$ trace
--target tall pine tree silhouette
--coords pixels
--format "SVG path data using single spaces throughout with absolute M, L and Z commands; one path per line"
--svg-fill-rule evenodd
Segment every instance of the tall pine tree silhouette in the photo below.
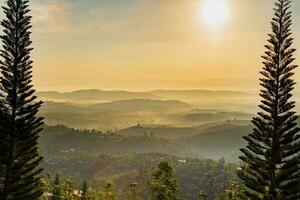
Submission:
M 28 7 L 29 0 L 7 0 L 6 5 L 3 7 L 6 18 L 0 22 L 4 29 L 4 34 L 1 36 L 3 47 L 0 54 L 2 58 L 0 63 L 2 76 L 0 84 L 1 100 L 0 106 L 1 114 L 1 139 L 0 164 L 3 170 L 2 181 L 2 195 L 1 200 L 36 200 L 43 194 L 43 190 L 40 184 L 40 177 L 41 169 L 38 167 L 42 159 L 39 154 L 38 141 L 38 134 L 41 130 L 42 118 L 36 116 L 42 103 L 37 101 L 31 81 L 32 75 L 32 61 L 30 60 L 31 44 L 30 36 L 31 20 L 30 11 Z
M 299 154 L 300 149 L 299 132 L 296 121 L 298 118 L 293 110 L 295 103 L 291 99 L 295 83 L 292 78 L 294 74 L 293 71 L 297 66 L 291 64 L 294 60 L 293 53 L 296 51 L 292 47 L 293 38 L 291 36 L 291 0 L 276 0 L 274 11 L 275 15 L 271 22 L 272 32 L 269 36 L 268 43 L 265 47 L 266 51 L 263 57 L 264 61 L 264 66 L 261 72 L 262 77 L 260 85 L 263 87 L 260 94 L 262 98 L 260 107 L 261 111 L 252 121 L 255 127 L 252 133 L 245 137 L 248 145 L 241 150 L 244 154 L 239 158 L 245 163 L 238 172 L 239 177 L 243 180 L 247 188 L 247 195 L 254 199 L 283 200 L 296 199 L 300 199 L 300 189 L 299 185 L 300 181 Z

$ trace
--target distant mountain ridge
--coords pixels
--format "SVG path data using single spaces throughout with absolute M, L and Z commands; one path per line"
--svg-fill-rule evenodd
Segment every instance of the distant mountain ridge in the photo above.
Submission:
M 162 100 L 140 99 L 132 99 L 130 100 L 121 100 L 103 103 L 91 104 L 87 106 L 81 106 L 74 104 L 66 102 L 60 102 L 46 101 L 43 106 L 41 110 L 42 112 L 46 112 L 50 111 L 52 112 L 56 110 L 62 112 L 62 111 L 67 112 L 75 112 L 80 110 L 83 111 L 93 111 L 91 112 L 98 111 L 132 111 L 130 112 L 142 111 L 159 112 L 163 111 L 182 110 L 186 110 L 194 108 L 192 105 L 176 100 Z
M 102 100 L 111 101 L 115 100 L 134 99 L 152 99 L 156 98 L 153 94 L 142 92 L 116 91 L 106 91 L 94 89 L 90 89 L 92 90 L 79 90 L 71 92 L 64 92 L 62 93 L 53 91 L 37 92 L 37 96 L 44 99 L 49 99 L 49 100 L 53 99 L 62 100 L 75 100 L 73 101 L 80 100 Z
M 219 97 L 244 97 L 252 95 L 252 92 L 218 90 L 212 91 L 214 90 L 157 90 L 141 92 L 134 92 L 122 90 L 113 90 L 109 91 L 94 89 L 89 90 L 79 90 L 71 92 L 62 92 L 62 93 L 54 91 L 45 91 L 37 92 L 37 97 L 48 100 L 68 100 L 72 101 L 85 100 L 94 100 L 113 101 L 117 100 L 140 99 L 172 99 L 193 98 L 201 98 L 206 97 L 204 98 Z
M 167 97 L 184 98 L 188 97 L 192 98 L 209 97 L 235 97 L 248 96 L 253 94 L 253 92 L 241 91 L 221 90 L 204 90 L 198 89 L 200 90 L 157 90 L 151 91 L 148 93 L 158 96 L 163 97 Z
M 141 99 L 133 99 L 131 100 L 124 100 L 109 102 L 107 103 L 95 104 L 88 106 L 89 109 L 94 110 L 113 110 L 120 111 L 118 110 L 127 111 L 143 111 L 160 112 L 164 111 L 181 110 L 186 110 L 191 109 L 194 107 L 186 103 L 176 100 L 161 100 Z

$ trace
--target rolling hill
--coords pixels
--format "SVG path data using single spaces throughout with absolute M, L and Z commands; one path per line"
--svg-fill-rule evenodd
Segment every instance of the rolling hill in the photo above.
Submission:
M 93 184 L 94 187 L 103 188 L 108 182 L 112 184 L 115 190 L 118 191 L 118 199 L 127 199 L 128 191 L 130 191 L 130 183 L 137 183 L 137 195 L 146 198 L 149 193 L 147 181 L 149 180 L 149 177 L 160 161 L 168 161 L 175 169 L 177 178 L 181 187 L 181 199 L 198 200 L 199 191 L 210 191 L 214 186 L 214 191 L 221 192 L 229 185 L 231 181 L 236 179 L 235 174 L 237 166 L 233 164 L 226 163 L 222 160 L 218 161 L 206 160 L 201 160 L 193 158 L 187 158 L 158 153 L 143 153 L 141 154 L 115 155 L 100 154 L 92 160 L 90 160 L 81 158 L 67 157 L 51 159 L 47 159 L 43 165 L 45 172 L 52 174 L 61 173 L 63 177 L 71 177 L 79 183 L 85 180 Z M 222 181 L 222 187 L 209 185 L 209 181 L 219 182 Z M 214 173 L 213 181 L 207 174 Z M 76 186 L 80 188 L 81 184 Z
M 189 146 L 194 149 L 194 153 L 203 155 L 206 157 L 216 159 L 223 157 L 227 157 L 231 159 L 235 159 L 239 152 L 239 149 L 245 145 L 245 141 L 242 137 L 248 134 L 252 131 L 253 127 L 251 125 L 245 126 L 241 126 L 230 124 L 224 124 L 212 127 L 205 130 L 200 134 L 183 139 L 176 140 L 181 143 Z
M 239 98 L 242 99 L 253 98 L 253 92 L 233 91 L 219 90 L 213 91 L 215 90 L 157 90 L 141 92 L 135 92 L 118 90 L 108 91 L 101 90 L 95 89 L 89 90 L 79 90 L 71 92 L 62 92 L 62 93 L 54 91 L 42 91 L 37 93 L 38 97 L 44 100 L 53 101 L 87 101 L 115 101 L 119 100 L 140 99 L 158 99 L 162 100 L 171 99 L 183 100 L 220 99 L 235 99 Z
M 57 100 L 64 101 L 98 101 L 96 100 L 103 101 L 112 101 L 128 99 L 156 99 L 158 98 L 154 95 L 146 92 L 140 92 L 118 91 L 106 91 L 94 89 L 90 89 L 92 90 L 79 90 L 71 92 L 64 92 L 62 93 L 53 91 L 47 92 L 48 91 L 42 92 L 38 92 L 37 95 L 41 99 L 53 101 Z
M 46 125 L 55 125 L 60 124 L 75 128 L 86 129 L 109 130 L 122 129 L 139 124 L 148 124 L 169 123 L 164 120 L 164 116 L 172 112 L 182 112 L 193 108 L 194 107 L 184 102 L 172 100 L 168 101 L 158 100 L 132 99 L 134 100 L 128 100 L 116 101 L 105 103 L 86 105 L 77 104 L 65 102 L 51 102 L 49 101 L 45 102 L 39 114 L 45 118 Z
M 139 99 L 133 99 L 131 100 L 124 100 L 105 103 L 98 104 L 94 104 L 87 107 L 88 109 L 93 110 L 104 110 L 121 111 L 125 111 L 136 112 L 140 111 L 149 112 L 160 112 L 175 111 L 188 110 L 193 108 L 193 106 L 183 102 L 175 100 L 161 100 Z
M 178 156 L 218 159 L 225 157 L 231 160 L 235 160 L 239 150 L 245 143 L 242 137 L 252 131 L 252 126 L 240 126 L 232 124 L 224 124 L 212 126 L 202 130 L 198 130 L 194 128 L 177 128 L 173 127 L 157 128 L 153 128 L 138 126 L 122 130 L 116 134 L 111 132 L 105 133 L 94 131 L 70 129 L 64 126 L 46 126 L 41 136 L 40 140 L 42 148 L 45 152 L 65 152 L 71 149 L 88 155 L 109 154 L 147 153 L 155 152 L 160 153 L 165 153 Z M 157 134 L 162 134 L 159 136 L 150 132 L 145 134 L 144 130 L 151 131 L 157 130 Z
M 160 153 L 164 153 L 174 155 L 186 155 L 189 151 L 187 146 L 180 144 L 176 142 L 160 138 L 145 136 L 138 137 L 132 136 L 127 137 L 111 133 L 105 133 L 94 131 L 83 130 L 79 130 L 68 128 L 64 126 L 51 126 L 53 127 L 46 126 L 43 132 L 41 133 L 40 142 L 42 149 L 45 154 L 55 154 L 53 155 L 65 154 L 70 155 L 75 154 L 86 155 L 87 157 L 94 156 L 101 154 L 122 154 L 145 153 L 155 152 Z

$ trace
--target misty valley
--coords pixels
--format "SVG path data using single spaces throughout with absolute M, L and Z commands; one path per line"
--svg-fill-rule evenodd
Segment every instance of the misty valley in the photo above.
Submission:
M 80 189 L 82 180 L 85 180 L 96 188 L 104 188 L 106 183 L 112 183 L 120 198 L 125 199 L 130 189 L 130 183 L 139 183 L 139 193 L 144 199 L 148 194 L 147 186 L 141 179 L 141 170 L 152 170 L 161 160 L 168 160 L 176 170 L 182 190 L 181 199 L 197 200 L 199 191 L 207 192 L 211 198 L 216 197 L 224 192 L 237 178 L 235 174 L 238 166 L 239 149 L 246 144 L 242 137 L 250 133 L 253 128 L 250 122 L 256 109 L 251 109 L 256 103 L 251 92 L 213 91 L 183 91 L 167 91 L 137 92 L 87 90 L 68 93 L 48 92 L 38 92 L 39 97 L 45 102 L 40 112 L 41 116 L 44 116 L 46 125 L 40 135 L 40 144 L 45 160 L 43 164 L 44 172 L 54 176 L 57 172 L 61 173 L 62 178 L 72 178 Z M 222 179 L 222 187 L 217 183 Z M 238 103 L 241 98 L 243 104 Z M 249 105 L 244 105 L 247 101 Z

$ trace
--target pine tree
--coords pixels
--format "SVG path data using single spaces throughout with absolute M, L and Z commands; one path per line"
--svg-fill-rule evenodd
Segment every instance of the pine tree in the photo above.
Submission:
M 161 162 L 158 166 L 158 168 L 154 171 L 152 175 L 152 179 L 151 188 L 154 195 L 154 200 L 179 200 L 179 195 L 180 191 L 179 186 L 174 170 L 169 164 L 168 162 Z
M 37 200 L 43 193 L 40 177 L 41 169 L 38 167 L 42 159 L 39 154 L 38 141 L 38 134 L 41 130 L 42 120 L 37 114 L 42 102 L 36 101 L 32 84 L 32 61 L 30 60 L 31 44 L 30 36 L 31 20 L 30 11 L 28 7 L 29 0 L 7 0 L 6 5 L 3 7 L 6 18 L 2 20 L 1 24 L 4 29 L 1 37 L 3 45 L 0 55 L 2 59 L 0 63 L 1 67 L 0 96 L 0 105 L 1 115 L 0 124 L 2 144 L 0 148 L 0 165 L 4 168 L 3 183 L 3 200 L 18 200 L 22 199 L 31 200 Z
M 238 172 L 239 177 L 242 179 L 247 189 L 247 196 L 254 199 L 281 200 L 300 199 L 299 159 L 300 143 L 299 129 L 296 122 L 298 117 L 293 110 L 295 103 L 291 99 L 295 83 L 292 78 L 294 74 L 293 71 L 297 66 L 291 64 L 294 60 L 293 53 L 296 51 L 292 47 L 293 38 L 291 36 L 291 0 L 276 0 L 275 7 L 275 15 L 271 23 L 273 32 L 269 34 L 268 45 L 265 46 L 266 50 L 265 54 L 262 58 L 264 59 L 264 66 L 261 72 L 262 77 L 260 85 L 263 87 L 260 94 L 262 98 L 261 105 L 259 105 L 261 112 L 258 112 L 258 116 L 254 118 L 252 122 L 255 127 L 252 133 L 244 138 L 248 143 L 246 148 L 241 149 L 243 155 L 239 158 L 245 163 Z
M 55 180 L 54 183 L 52 195 L 51 200 L 59 200 L 63 199 L 61 197 L 62 194 L 61 193 L 61 187 L 60 178 L 59 174 L 56 174 Z
M 83 181 L 82 186 L 81 200 L 87 200 L 88 186 L 86 181 Z

